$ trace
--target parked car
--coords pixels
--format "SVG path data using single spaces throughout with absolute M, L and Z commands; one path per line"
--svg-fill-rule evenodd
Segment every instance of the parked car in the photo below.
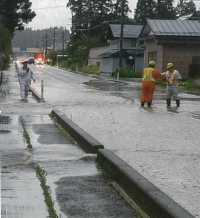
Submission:
M 29 57 L 28 60 L 28 64 L 35 64 L 35 58 L 33 57 Z

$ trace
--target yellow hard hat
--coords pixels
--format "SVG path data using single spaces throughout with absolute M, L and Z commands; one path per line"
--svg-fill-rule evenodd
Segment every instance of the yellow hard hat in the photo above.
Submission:
M 149 65 L 151 66 L 155 66 L 156 65 L 155 61 L 149 61 Z
M 174 67 L 173 63 L 168 63 L 167 65 L 167 69 L 168 68 Z

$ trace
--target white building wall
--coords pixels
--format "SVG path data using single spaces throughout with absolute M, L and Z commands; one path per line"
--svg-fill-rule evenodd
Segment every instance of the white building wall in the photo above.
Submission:
M 90 48 L 88 60 L 88 65 L 96 65 L 97 62 L 100 62 L 100 58 L 98 57 L 99 55 L 108 51 L 109 51 L 109 49 L 110 45 L 108 44 L 104 46 L 97 46 Z

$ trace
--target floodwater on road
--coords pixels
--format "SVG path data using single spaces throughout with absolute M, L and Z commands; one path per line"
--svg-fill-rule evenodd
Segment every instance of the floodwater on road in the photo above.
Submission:
M 140 98 L 141 84 L 137 82 L 125 81 L 115 81 L 104 77 L 99 78 L 88 77 L 48 67 L 45 67 L 34 71 L 38 82 L 32 85 L 39 91 L 39 80 L 44 79 L 44 97 L 46 101 L 43 106 L 45 110 L 58 109 L 75 123 L 104 145 L 105 148 L 111 150 L 178 203 L 196 217 L 200 217 L 199 202 L 200 204 L 200 176 L 199 172 L 200 160 L 200 136 L 199 132 L 200 124 L 200 96 L 188 93 L 180 92 L 180 106 L 178 109 L 172 100 L 172 107 L 167 109 L 165 99 L 165 90 L 157 85 L 154 95 L 153 103 L 151 108 L 140 108 Z M 34 112 L 41 109 L 42 105 L 34 106 L 28 109 Z
M 183 207 L 195 216 L 200 217 L 199 207 L 200 197 L 200 176 L 199 172 L 200 158 L 200 148 L 199 144 L 200 138 L 199 130 L 200 124 L 199 120 L 200 116 L 200 97 L 198 96 L 185 93 L 180 93 L 181 104 L 179 109 L 172 100 L 172 108 L 167 108 L 166 106 L 164 89 L 156 86 L 152 108 L 140 108 L 140 84 L 132 82 L 122 83 L 105 80 L 92 80 L 76 86 L 73 84 L 67 84 L 66 90 L 62 88 L 60 98 L 65 99 L 67 105 L 60 105 L 58 108 L 78 125 L 94 137 L 103 144 L 105 148 L 110 149 L 158 187 Z M 51 88 L 47 87 L 47 92 L 52 93 Z M 47 97 L 48 101 L 52 99 Z

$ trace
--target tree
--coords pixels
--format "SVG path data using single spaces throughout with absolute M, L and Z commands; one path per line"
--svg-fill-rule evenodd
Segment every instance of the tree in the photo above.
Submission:
M 186 0 L 179 0 L 178 4 L 177 5 L 176 10 L 178 17 L 186 15 L 192 14 L 196 12 L 196 6 L 194 2 L 192 1 L 194 0 L 190 0 L 188 3 Z
M 174 7 L 173 6 L 173 0 L 158 0 L 156 8 L 156 19 L 162 19 L 171 20 L 175 20 L 176 18 L 176 11 Z
M 114 0 L 110 1 L 104 0 L 92 0 L 94 1 L 88 0 L 69 0 L 67 7 L 69 7 L 72 13 L 72 36 L 73 36 L 77 35 L 76 39 L 81 37 L 81 31 L 89 36 L 89 37 L 100 36 L 101 42 L 105 41 L 104 32 L 103 28 L 102 28 L 105 21 L 111 21 L 120 23 L 121 15 L 121 0 Z M 125 17 L 127 17 L 127 13 L 130 11 L 129 9 L 127 0 L 125 0 L 124 9 Z
M 3 59 L 4 65 L 3 63 L 4 68 L 8 66 L 11 50 L 11 41 L 12 37 L 10 32 L 7 28 L 6 29 L 4 25 L 0 23 L 0 50 L 1 56 L 3 53 Z
M 7 0 L 0 0 L 0 9 L 1 21 L 4 25 L 11 33 L 13 35 L 16 30 L 20 30 L 18 31 L 24 30 L 24 26 L 31 21 L 36 16 L 35 12 L 30 9 L 32 3 L 28 1 L 30 0 L 17 0 L 13 1 Z
M 72 13 L 72 26 L 70 48 L 73 52 L 69 54 L 72 56 L 76 54 L 75 52 L 79 45 L 80 41 L 77 43 L 79 39 L 83 41 L 88 48 L 95 37 L 98 37 L 98 43 L 105 43 L 106 41 L 105 34 L 106 36 L 106 31 L 104 28 L 104 24 L 107 20 L 113 23 L 121 23 L 121 13 L 122 5 L 121 0 L 92 0 L 94 1 L 88 0 L 69 0 L 67 7 L 69 7 Z M 127 20 L 128 16 L 127 15 L 130 10 L 128 6 L 128 2 L 129 1 L 125 0 L 124 5 L 124 16 Z M 86 36 L 86 40 L 83 40 L 83 36 Z
M 156 10 L 155 12 L 156 6 L 156 2 L 153 0 L 138 0 L 136 7 L 135 12 L 134 18 L 136 23 L 139 24 L 143 25 L 146 21 L 146 19 L 155 19 L 156 15 Z

